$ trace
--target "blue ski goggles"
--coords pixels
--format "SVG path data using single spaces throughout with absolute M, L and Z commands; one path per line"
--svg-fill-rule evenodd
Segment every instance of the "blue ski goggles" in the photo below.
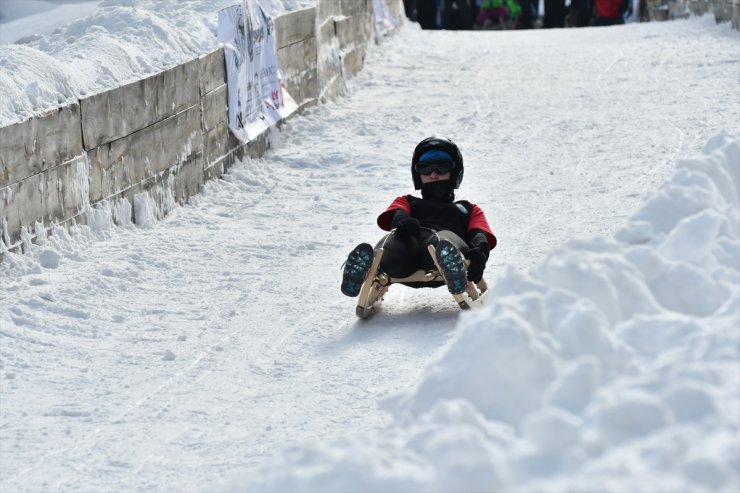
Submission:
M 429 163 L 416 163 L 414 168 L 416 172 L 422 175 L 429 175 L 435 172 L 438 174 L 444 174 L 453 171 L 455 168 L 455 163 L 452 161 L 445 161 L 447 162 Z
M 438 174 L 442 174 L 450 172 L 454 170 L 456 166 L 454 161 L 448 153 L 440 150 L 430 150 L 421 155 L 418 160 L 414 165 L 414 170 L 418 173 L 424 175 L 428 175 L 435 171 Z

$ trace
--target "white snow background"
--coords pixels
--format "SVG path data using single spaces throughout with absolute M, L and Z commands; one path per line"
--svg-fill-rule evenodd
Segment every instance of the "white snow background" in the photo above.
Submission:
M 132 205 L 107 202 L 88 211 L 89 225 L 40 237 L 27 255 L 6 254 L 0 268 L 0 491 L 598 491 L 734 492 L 740 490 L 740 198 L 740 34 L 708 18 L 607 28 L 498 33 L 426 32 L 410 25 L 371 51 L 347 98 L 309 110 L 273 135 L 274 149 L 260 159 L 245 161 L 160 222 L 114 227 L 111 221 Z M 500 239 L 485 275 L 493 289 L 485 309 L 460 314 L 446 291 L 392 288 L 380 312 L 365 324 L 354 319 L 354 300 L 339 295 L 340 264 L 353 244 L 381 236 L 374 219 L 396 195 L 410 192 L 409 159 L 415 142 L 432 133 L 452 136 L 462 147 L 467 171 L 459 196 L 481 204 Z M 104 44 L 81 51 L 80 61 L 106 57 Z M 78 20 L 89 29 L 114 22 L 105 16 Z M 194 2 L 193 19 L 206 18 L 204 2 Z M 157 12 L 180 3 L 160 2 Z M 145 14 L 132 11 L 123 24 Z

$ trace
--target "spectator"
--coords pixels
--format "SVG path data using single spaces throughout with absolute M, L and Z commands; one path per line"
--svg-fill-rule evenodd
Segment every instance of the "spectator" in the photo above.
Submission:
M 415 13 L 416 7 L 416 0 L 404 0 L 403 3 L 406 17 L 414 22 L 416 19 Z
M 543 28 L 560 28 L 565 27 L 565 0 L 544 0 L 544 5 L 545 9 L 544 16 Z
M 592 9 L 592 0 L 572 0 L 571 7 L 570 17 L 569 21 L 571 26 L 580 27 L 586 27 L 591 25 Z
M 649 22 L 650 18 L 647 0 L 639 0 L 638 5 L 638 14 L 639 22 Z
M 442 7 L 442 28 L 449 30 L 468 30 L 473 28 L 473 21 L 471 15 L 469 0 L 444 0 Z
M 596 16 L 593 23 L 594 26 L 606 26 L 624 24 L 623 14 L 628 10 L 629 4 L 629 0 L 595 0 L 595 12 Z
M 520 14 L 522 9 L 519 3 L 515 0 L 479 0 L 480 9 L 476 21 L 476 28 L 484 29 L 501 27 L 505 29 L 513 27 L 513 22 Z
M 537 17 L 537 7 L 536 3 L 532 0 L 518 0 L 521 8 L 521 13 L 519 17 L 518 28 L 523 29 L 530 29 L 534 28 L 534 21 Z
M 479 0 L 470 0 L 470 16 L 474 28 L 475 20 L 476 20 L 479 13 L 480 8 L 479 5 Z
M 416 0 L 416 20 L 420 25 L 422 29 L 438 29 L 437 18 L 437 0 Z

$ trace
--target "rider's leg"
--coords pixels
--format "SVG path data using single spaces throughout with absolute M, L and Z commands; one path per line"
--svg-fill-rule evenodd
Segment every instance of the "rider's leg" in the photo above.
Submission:
M 448 230 L 441 230 L 436 232 L 434 232 L 422 238 L 420 252 L 421 257 L 420 262 L 423 269 L 428 270 L 436 269 L 434 261 L 430 256 L 428 250 L 428 245 L 435 245 L 442 239 L 450 241 L 466 258 L 469 250 L 468 246 L 464 240 L 456 234 Z
M 436 252 L 436 262 L 440 268 L 449 290 L 453 294 L 461 294 L 466 290 L 467 282 L 467 269 L 465 264 L 464 255 L 468 252 L 468 247 L 464 240 L 454 233 L 450 231 L 443 230 L 438 232 L 426 241 L 425 245 L 431 244 L 435 246 Z M 428 254 L 429 261 L 434 262 Z
M 347 296 L 354 297 L 359 295 L 362 285 L 374 259 L 374 252 L 372 246 L 367 243 L 361 243 L 354 248 L 350 253 L 343 267 L 343 275 L 341 287 L 341 292 Z
M 391 277 L 401 278 L 406 277 L 411 275 L 419 269 L 417 257 L 417 251 L 419 247 L 419 241 L 415 238 L 403 238 L 391 233 L 379 241 L 375 248 L 376 250 L 381 247 L 384 249 L 383 256 L 380 262 L 379 271 L 384 273 Z

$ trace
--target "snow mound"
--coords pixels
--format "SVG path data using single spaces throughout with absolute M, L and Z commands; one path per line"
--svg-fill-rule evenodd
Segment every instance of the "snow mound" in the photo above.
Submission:
M 702 156 L 678 162 L 674 176 L 652 195 L 614 239 L 579 239 L 551 252 L 541 264 L 526 274 L 510 269 L 495 283 L 486 308 L 461 316 L 455 337 L 438 359 L 427 367 L 415 389 L 384 401 L 395 421 L 383 434 L 365 440 L 295 446 L 258 474 L 234 473 L 227 478 L 226 490 L 276 491 L 740 491 L 740 331 L 740 137 L 723 133 L 707 142 Z

